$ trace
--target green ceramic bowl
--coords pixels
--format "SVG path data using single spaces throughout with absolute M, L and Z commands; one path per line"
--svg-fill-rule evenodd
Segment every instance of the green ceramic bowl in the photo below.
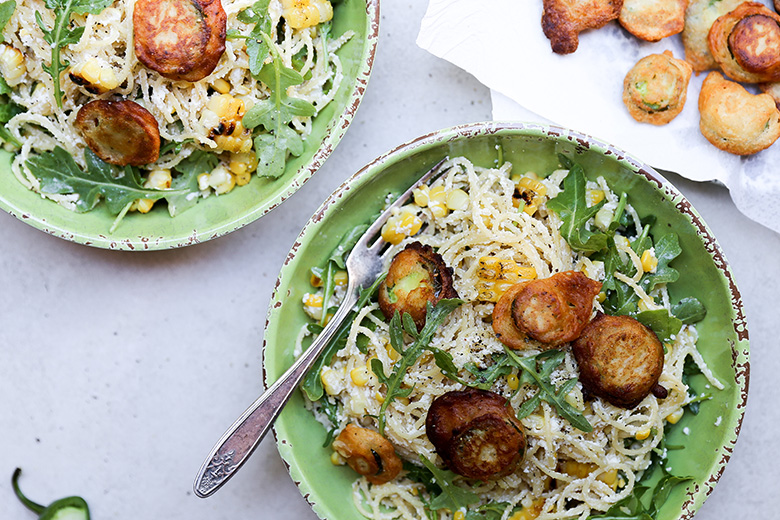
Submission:
M 669 444 L 685 444 L 685 450 L 669 451 L 675 474 L 694 477 L 689 487 L 677 486 L 658 515 L 659 520 L 690 518 L 714 487 L 734 449 L 746 404 L 749 369 L 747 328 L 741 298 L 732 273 L 719 246 L 706 224 L 686 199 L 672 185 L 652 169 L 611 146 L 584 135 L 559 128 L 519 123 L 481 123 L 446 129 L 409 142 L 380 157 L 349 179 L 320 207 L 298 237 L 283 266 L 269 308 L 264 344 L 264 383 L 273 383 L 293 361 L 292 349 L 300 327 L 307 321 L 300 304 L 303 293 L 309 290 L 309 267 L 322 265 L 345 231 L 378 213 L 388 192 L 400 193 L 442 157 L 463 155 L 479 166 L 492 166 L 498 145 L 502 146 L 505 159 L 536 172 L 550 172 L 558 166 L 557 152 L 572 150 L 589 175 L 603 175 L 616 191 L 627 191 L 639 215 L 656 215 L 653 232 L 676 231 L 684 252 L 672 265 L 681 272 L 680 280 L 673 285 L 672 298 L 693 295 L 706 304 L 707 317 L 697 325 L 700 336 L 698 345 L 711 370 L 727 387 L 721 391 L 714 390 L 713 399 L 702 404 L 699 415 L 687 413 L 670 435 Z M 356 476 L 351 469 L 330 464 L 330 448 L 322 448 L 326 430 L 304 409 L 302 397 L 296 393 L 275 424 L 276 443 L 295 483 L 320 518 L 331 520 L 361 520 L 351 501 L 351 485 Z
M 339 143 L 355 115 L 366 88 L 372 68 L 379 33 L 379 0 L 343 0 L 334 7 L 333 34 L 340 35 L 351 29 L 355 36 L 338 51 L 343 66 L 344 80 L 334 100 L 315 118 L 310 136 L 306 139 L 304 153 L 288 161 L 283 175 L 273 181 L 254 176 L 249 184 L 222 196 L 205 198 L 195 207 L 172 219 L 163 205 L 145 215 L 129 214 L 112 234 L 108 234 L 114 218 L 102 204 L 90 212 L 77 214 L 39 196 L 23 187 L 10 171 L 10 154 L 0 152 L 0 208 L 36 228 L 58 237 L 94 247 L 130 250 L 153 250 L 186 246 L 225 235 L 259 218 L 281 204 L 301 187 L 320 167 Z

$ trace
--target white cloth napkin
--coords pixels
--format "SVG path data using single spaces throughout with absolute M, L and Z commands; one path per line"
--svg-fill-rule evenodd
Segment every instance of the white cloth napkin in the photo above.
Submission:
M 417 40 L 419 47 L 469 72 L 491 90 L 494 120 L 552 123 L 579 131 L 611 143 L 653 167 L 674 172 L 694 181 L 719 181 L 727 186 L 737 208 L 750 218 L 780 233 L 780 142 L 752 156 L 740 157 L 718 150 L 703 137 L 699 129 L 698 96 L 705 72 L 691 78 L 686 105 L 681 114 L 670 123 L 661 127 L 635 122 L 622 103 L 623 79 L 630 68 L 642 57 L 669 49 L 678 58 L 685 57 L 679 34 L 654 43 L 644 42 L 632 36 L 613 21 L 603 28 L 581 32 L 579 48 L 574 54 L 560 55 L 553 53 L 541 27 L 542 0 L 430 0 Z

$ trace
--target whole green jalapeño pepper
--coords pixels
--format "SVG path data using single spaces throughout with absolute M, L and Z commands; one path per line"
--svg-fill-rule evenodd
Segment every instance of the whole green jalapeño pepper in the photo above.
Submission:
M 38 515 L 39 520 L 90 520 L 90 515 L 88 506 L 86 502 L 83 498 L 76 496 L 66 497 L 55 501 L 46 507 L 30 500 L 22 493 L 19 487 L 18 482 L 21 472 L 21 468 L 16 468 L 12 477 L 12 485 L 16 495 L 23 505 Z

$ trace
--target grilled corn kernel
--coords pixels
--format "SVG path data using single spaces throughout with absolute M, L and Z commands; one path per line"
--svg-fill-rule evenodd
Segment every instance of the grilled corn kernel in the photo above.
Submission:
M 281 0 L 282 8 L 282 15 L 290 26 L 294 29 L 300 29 L 315 26 L 320 23 L 331 20 L 333 13 L 333 9 L 329 0 Z
M 469 202 L 469 198 L 467 193 L 463 190 L 458 188 L 448 191 L 446 197 L 446 205 L 448 209 L 453 210 L 465 210 L 468 206 Z
M 23 75 L 26 71 L 26 66 L 22 52 L 14 47 L 6 44 L 0 44 L 0 74 L 9 86 L 15 86 L 19 84 Z
M 314 287 L 318 288 L 323 286 L 323 282 L 321 278 L 318 276 L 314 274 L 312 274 L 310 278 L 310 284 Z
M 345 465 L 346 463 L 345 459 L 337 452 L 333 451 L 330 457 L 330 460 L 332 464 L 338 466 Z
M 604 200 L 605 194 L 603 190 L 598 189 L 596 190 L 590 190 L 587 192 L 589 204 L 591 206 L 595 205 Z
M 505 259 L 493 256 L 487 256 L 479 258 L 479 266 L 477 272 L 478 281 L 475 285 L 478 291 L 478 300 L 496 302 L 509 287 L 522 279 L 534 279 L 537 275 L 534 267 L 525 267 L 519 265 L 511 259 Z
M 170 169 L 155 169 L 149 173 L 146 180 L 143 185 L 144 188 L 162 190 L 170 188 L 172 182 L 172 178 Z M 148 213 L 152 208 L 155 202 L 153 199 L 139 199 L 134 202 L 130 209 L 135 210 L 141 213 Z
M 258 161 L 256 154 L 252 152 L 246 153 L 231 153 L 229 162 L 228 163 L 228 169 L 236 176 L 236 183 L 240 186 L 246 185 L 250 181 L 252 173 L 257 169 Z
M 428 185 L 423 185 L 413 191 L 413 197 L 415 204 L 421 207 L 427 207 L 430 201 L 430 191 Z
M 434 218 L 440 218 L 446 216 L 448 213 L 448 209 L 445 203 L 441 201 L 435 200 L 431 200 L 429 204 L 429 208 Z
M 339 370 L 328 368 L 330 367 L 324 367 L 321 372 L 320 377 L 324 390 L 329 395 L 338 395 L 343 388 L 343 372 Z
M 304 305 L 310 307 L 317 307 L 321 308 L 323 304 L 323 299 L 322 295 L 317 294 L 305 293 L 302 300 Z
M 400 243 L 404 238 L 415 235 L 422 228 L 422 220 L 413 213 L 406 212 L 390 217 L 382 228 L 381 233 L 382 238 L 387 242 L 394 245 Z
M 606 299 L 606 295 L 604 292 L 600 292 L 596 297 L 596 301 L 600 303 L 603 303 Z
M 385 399 L 385 397 L 378 391 L 377 391 L 374 396 L 377 402 L 381 404 L 384 403 Z
M 596 469 L 596 465 L 570 460 L 565 460 L 562 465 L 562 471 L 575 478 L 586 478 L 590 473 Z
M 461 511 L 456 511 L 453 516 L 453 520 L 464 520 L 465 518 L 465 513 L 464 513 Z
M 597 479 L 603 482 L 611 487 L 615 490 L 618 484 L 618 469 L 613 469 L 606 472 L 602 473 L 598 475 Z
M 207 181 L 207 187 L 211 188 L 219 195 L 226 193 L 232 190 L 236 183 L 235 177 L 227 168 L 222 165 L 218 165 L 208 174 Z M 200 187 L 201 178 L 199 175 L 198 179 Z
M 335 273 L 334 278 L 334 282 L 336 286 L 343 286 L 347 284 L 348 282 L 348 274 L 345 270 L 340 270 Z
M 676 424 L 682 417 L 684 413 L 684 409 L 681 408 L 668 416 L 666 418 L 667 421 L 672 424 Z
M 208 137 L 215 142 L 220 150 L 238 153 L 246 153 L 253 147 L 251 130 L 244 128 L 241 121 L 246 110 L 245 102 L 228 94 L 220 94 L 211 97 L 201 115 L 200 123 L 207 129 Z
M 512 390 L 517 390 L 519 387 L 519 380 L 516 374 L 513 373 L 506 376 L 506 379 L 508 387 Z
M 531 503 L 529 507 L 525 507 L 508 518 L 508 520 L 534 520 L 541 514 L 544 504 L 544 498 L 537 498 Z
M 104 65 L 95 58 L 91 58 L 70 68 L 69 78 L 76 84 L 84 87 L 87 91 L 95 94 L 108 92 L 118 87 L 120 83 L 112 67 Z
M 218 78 L 210 85 L 213 89 L 221 94 L 226 94 L 231 90 L 231 86 L 229 82 L 222 78 Z
M 658 264 L 658 260 L 655 254 L 654 248 L 651 248 L 644 251 L 641 256 L 641 264 L 644 272 L 655 272 L 657 268 Z
M 446 200 L 447 194 L 445 188 L 441 185 L 430 188 L 429 192 L 429 196 L 431 201 L 436 201 L 444 203 Z
M 370 375 L 367 366 L 361 366 L 357 367 L 350 371 L 350 377 L 353 383 L 357 386 L 364 386 L 369 380 Z
M 639 431 L 635 434 L 635 439 L 641 441 L 647 439 L 650 435 L 651 431 L 650 428 L 646 428 Z
M 526 189 L 534 192 L 538 195 L 542 197 L 547 194 L 547 190 L 546 186 L 537 180 L 532 178 L 529 176 L 524 176 L 518 181 L 517 186 L 522 189 Z

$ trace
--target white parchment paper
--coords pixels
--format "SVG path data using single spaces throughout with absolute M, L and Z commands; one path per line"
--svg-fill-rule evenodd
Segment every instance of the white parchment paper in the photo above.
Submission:
M 553 53 L 541 27 L 542 0 L 430 0 L 417 40 L 418 46 L 472 74 L 491 90 L 494 120 L 516 120 L 552 123 L 579 131 L 609 142 L 656 168 L 672 171 L 694 181 L 719 181 L 727 186 L 738 209 L 750 218 L 780 233 L 780 142 L 752 156 L 740 157 L 718 150 L 704 138 L 699 130 L 698 96 L 705 72 L 691 78 L 686 105 L 681 114 L 670 123 L 661 127 L 635 122 L 622 103 L 623 79 L 630 68 L 642 57 L 669 49 L 678 58 L 685 57 L 679 34 L 654 43 L 642 42 L 613 22 L 602 28 L 581 33 L 579 48 L 575 53 L 561 56 Z

